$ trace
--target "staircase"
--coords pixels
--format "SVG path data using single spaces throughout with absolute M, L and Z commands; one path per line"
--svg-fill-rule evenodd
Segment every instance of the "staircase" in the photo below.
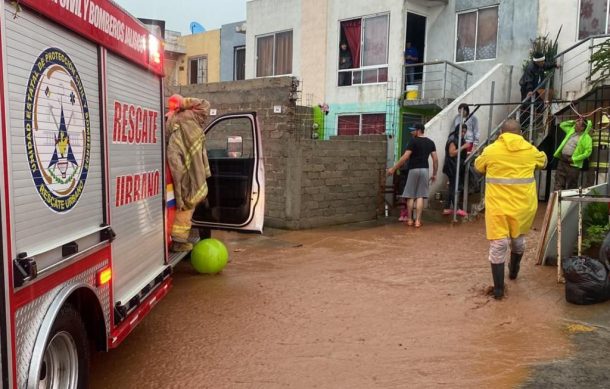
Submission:
M 536 89 L 544 89 L 543 98 L 527 98 L 517 104 L 513 104 L 509 113 L 499 121 L 486 139 L 481 141 L 479 145 L 465 160 L 464 179 L 464 195 L 462 209 L 469 210 L 469 182 L 472 171 L 471 167 L 474 160 L 480 155 L 484 148 L 499 136 L 501 126 L 504 121 L 511 118 L 521 121 L 523 134 L 525 138 L 538 147 L 547 137 L 552 126 L 554 115 L 569 108 L 571 104 L 591 92 L 598 85 L 591 78 L 592 67 L 589 61 L 597 45 L 609 39 L 610 35 L 597 35 L 579 42 L 558 54 L 555 58 L 560 68 L 547 76 Z M 470 207 L 469 219 L 476 218 L 484 208 L 484 177 L 477 176 L 474 182 L 480 185 L 480 200 Z M 551 90 L 551 83 L 554 87 L 554 94 Z
M 513 69 L 510 65 L 498 64 L 468 88 L 464 88 L 458 92 L 445 87 L 443 98 L 443 82 L 430 85 L 424 85 L 423 90 L 424 94 L 420 99 L 413 101 L 404 100 L 403 105 L 419 104 L 428 107 L 435 106 L 442 110 L 426 123 L 425 135 L 436 143 L 439 162 L 439 176 L 442 176 L 441 170 L 445 155 L 444 146 L 456 115 L 458 105 L 462 103 L 469 104 L 472 108 L 470 113 L 476 113 L 479 121 L 480 134 L 480 142 L 485 141 L 495 125 L 506 118 L 509 107 L 505 105 L 492 105 L 480 106 L 480 101 L 492 101 L 496 103 L 503 104 L 510 102 Z M 434 198 L 434 194 L 438 192 L 444 192 L 444 180 L 440 179 L 430 185 L 430 198 Z M 431 75 L 426 81 L 436 80 Z M 447 81 L 447 86 L 451 82 Z

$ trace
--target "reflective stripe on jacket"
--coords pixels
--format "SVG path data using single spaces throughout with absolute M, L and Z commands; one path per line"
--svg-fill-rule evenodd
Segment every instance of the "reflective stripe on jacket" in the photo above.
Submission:
M 522 136 L 511 133 L 503 133 L 494 143 L 484 149 L 483 153 L 475 160 L 475 168 L 486 176 L 485 213 L 487 239 L 493 240 L 509 237 L 517 237 L 528 232 L 533 222 L 537 209 L 537 203 L 536 184 L 533 170 L 543 168 L 547 161 L 545 154 L 529 143 Z

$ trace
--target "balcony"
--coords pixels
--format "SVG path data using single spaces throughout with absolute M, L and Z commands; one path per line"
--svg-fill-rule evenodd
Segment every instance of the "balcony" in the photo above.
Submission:
M 442 60 L 443 61 L 436 61 L 413 64 L 408 64 L 404 66 L 403 88 L 401 97 L 404 106 L 414 106 L 424 108 L 442 109 L 467 90 L 468 86 L 468 76 L 472 76 L 471 72 L 451 62 Z
M 180 43 L 179 39 L 182 35 L 178 32 L 174 31 L 166 30 L 165 39 L 165 46 L 164 48 L 166 53 L 182 54 L 186 54 L 186 47 L 184 44 Z

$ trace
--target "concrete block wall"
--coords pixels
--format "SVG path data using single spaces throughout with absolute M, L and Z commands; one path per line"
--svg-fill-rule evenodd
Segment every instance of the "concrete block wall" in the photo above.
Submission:
M 302 154 L 300 212 L 300 216 L 290 228 L 307 228 L 375 219 L 379 190 L 379 173 L 385 170 L 387 139 L 383 134 L 375 136 L 334 137 L 327 141 L 307 140 L 301 142 Z
M 298 229 L 375 219 L 376 213 L 379 170 L 386 167 L 386 137 L 382 135 L 354 137 L 336 137 L 326 141 L 311 139 L 311 120 L 306 119 L 308 108 L 296 106 L 297 81 L 289 76 L 188 86 L 168 87 L 165 94 L 179 93 L 184 96 L 204 98 L 210 102 L 211 108 L 217 110 L 217 115 L 236 112 L 256 112 L 262 132 L 266 182 L 266 203 L 265 226 L 280 228 Z M 281 114 L 274 111 L 275 106 L 281 106 Z

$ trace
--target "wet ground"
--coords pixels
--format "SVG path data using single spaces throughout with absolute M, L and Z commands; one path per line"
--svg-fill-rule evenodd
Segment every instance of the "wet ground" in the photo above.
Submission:
M 447 223 L 427 223 L 419 230 L 397 222 L 375 222 L 297 232 L 269 230 L 262 236 L 219 233 L 213 235 L 225 241 L 230 251 L 231 262 L 219 276 L 196 275 L 186 262 L 176 269 L 173 289 L 117 350 L 95 356 L 92 366 L 92 388 L 474 388 L 609 387 L 607 355 L 610 345 L 608 303 L 585 308 L 565 303 L 562 285 L 557 285 L 555 268 L 535 266 L 533 258 L 538 231 L 532 231 L 518 281 L 507 281 L 507 297 L 499 303 L 484 294 L 491 281 L 483 221 L 454 226 Z

